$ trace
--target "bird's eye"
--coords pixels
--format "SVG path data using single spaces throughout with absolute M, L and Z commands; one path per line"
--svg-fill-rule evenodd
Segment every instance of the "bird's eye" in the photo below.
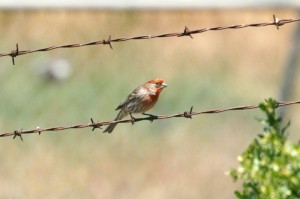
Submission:
M 154 83 L 157 85 L 155 86 L 160 86 L 160 83 L 158 82 Z

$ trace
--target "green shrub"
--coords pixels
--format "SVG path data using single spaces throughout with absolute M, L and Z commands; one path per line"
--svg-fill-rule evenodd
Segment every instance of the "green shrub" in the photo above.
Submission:
M 277 101 L 270 99 L 259 105 L 260 109 L 266 114 L 267 118 L 259 121 L 265 125 L 263 133 L 258 135 L 242 155 L 238 157 L 240 165 L 237 169 L 231 169 L 230 174 L 234 181 L 241 180 L 243 187 L 241 191 L 235 191 L 237 198 L 244 199 L 291 199 L 300 198 L 300 143 L 294 144 L 288 143 L 285 131 L 289 125 L 289 123 L 282 127 L 282 119 L 276 116 Z

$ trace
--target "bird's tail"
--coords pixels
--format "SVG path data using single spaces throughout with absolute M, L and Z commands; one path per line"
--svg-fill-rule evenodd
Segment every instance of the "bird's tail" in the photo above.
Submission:
M 116 127 L 117 123 L 115 123 L 108 125 L 108 127 L 102 132 L 104 133 L 106 132 L 111 133 L 114 129 Z M 122 110 L 118 113 L 118 114 L 116 118 L 115 117 L 114 121 L 120 120 L 126 116 L 127 116 L 127 113 Z

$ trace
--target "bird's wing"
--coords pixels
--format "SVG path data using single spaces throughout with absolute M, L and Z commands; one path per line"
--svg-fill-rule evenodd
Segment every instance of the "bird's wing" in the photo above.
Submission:
M 115 110 L 117 110 L 121 109 L 126 106 L 132 102 L 136 100 L 137 97 L 136 97 L 140 91 L 142 89 L 139 87 L 137 88 L 129 95 L 124 99 L 121 102 Z

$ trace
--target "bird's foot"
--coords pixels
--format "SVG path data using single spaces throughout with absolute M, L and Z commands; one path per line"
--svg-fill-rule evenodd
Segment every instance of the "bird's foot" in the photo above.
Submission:
M 141 113 L 144 115 L 149 116 L 149 120 L 152 122 L 156 119 L 158 119 L 158 116 L 156 115 L 145 113 Z
M 132 125 L 134 125 L 137 119 L 136 118 L 131 115 L 133 114 L 130 114 L 131 120 Z

